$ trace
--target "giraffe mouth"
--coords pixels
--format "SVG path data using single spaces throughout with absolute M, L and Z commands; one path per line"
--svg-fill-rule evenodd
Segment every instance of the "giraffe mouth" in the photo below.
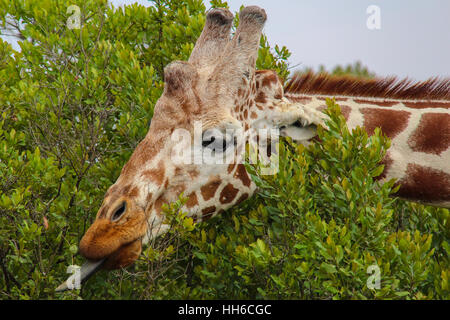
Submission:
M 56 288 L 55 292 L 62 292 L 71 289 L 76 288 L 77 282 L 79 284 L 83 283 L 93 275 L 97 271 L 101 268 L 106 259 L 103 259 L 98 261 L 92 261 L 88 260 L 84 263 L 80 269 L 79 274 L 76 273 Z M 75 277 L 79 277 L 78 279 Z
M 56 292 L 61 292 L 73 289 L 77 289 L 76 284 L 80 285 L 85 282 L 94 274 L 101 269 L 107 269 L 107 270 L 123 268 L 134 263 L 141 253 L 142 245 L 142 238 L 139 238 L 131 242 L 120 247 L 110 255 L 100 260 L 87 260 L 81 267 L 78 273 L 72 274 L 68 279 L 55 289 Z

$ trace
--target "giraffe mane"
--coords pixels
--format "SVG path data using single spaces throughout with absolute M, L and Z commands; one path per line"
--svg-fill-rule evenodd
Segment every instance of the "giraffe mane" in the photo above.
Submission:
M 407 78 L 400 80 L 396 77 L 371 78 L 369 79 L 352 76 L 342 76 L 330 75 L 326 73 L 318 73 L 309 72 L 305 73 L 296 73 L 285 85 L 285 93 L 290 94 L 307 94 L 324 95 L 353 96 L 394 99 L 429 100 L 450 100 L 450 78 L 442 78 L 436 77 L 423 81 L 417 82 Z

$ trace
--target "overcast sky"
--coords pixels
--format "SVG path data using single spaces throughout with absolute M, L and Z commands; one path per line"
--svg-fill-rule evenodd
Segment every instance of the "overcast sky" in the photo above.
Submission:
M 323 63 L 328 69 L 338 64 L 348 64 L 359 60 L 371 70 L 380 75 L 397 75 L 403 77 L 407 76 L 420 80 L 435 76 L 450 76 L 450 0 L 248 0 L 229 0 L 228 3 L 234 13 L 242 5 L 259 5 L 267 11 L 268 19 L 264 31 L 267 35 L 270 43 L 287 46 L 292 53 L 289 64 L 316 68 Z M 368 30 L 366 22 L 370 15 L 365 12 L 371 4 L 380 7 L 380 30 Z M 144 5 L 151 5 L 148 0 L 112 0 L 113 5 L 120 5 L 137 2 Z

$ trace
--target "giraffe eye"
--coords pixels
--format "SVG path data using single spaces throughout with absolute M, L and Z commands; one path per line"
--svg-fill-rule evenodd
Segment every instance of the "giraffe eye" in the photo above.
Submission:
M 120 204 L 120 205 L 115 211 L 113 215 L 111 217 L 111 221 L 115 222 L 115 221 L 119 220 L 126 210 L 126 203 L 125 201 Z
M 202 146 L 205 147 L 211 146 L 215 141 L 216 140 L 215 136 L 210 136 L 204 135 L 202 141 Z
M 224 145 L 225 139 L 224 135 L 220 130 L 214 129 L 207 129 L 209 130 L 204 131 L 202 137 L 202 146 L 210 149 L 215 151 L 219 151 L 224 149 Z
M 217 153 L 224 152 L 229 146 L 234 144 L 234 139 L 233 135 L 223 132 L 217 129 L 208 129 L 203 133 L 202 138 L 202 146 L 211 150 Z

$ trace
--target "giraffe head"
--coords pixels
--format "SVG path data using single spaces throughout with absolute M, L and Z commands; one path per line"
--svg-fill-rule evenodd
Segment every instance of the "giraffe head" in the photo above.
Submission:
M 178 61 L 170 63 L 164 70 L 165 89 L 155 107 L 150 129 L 122 170 L 118 179 L 108 190 L 94 222 L 80 241 L 80 253 L 88 260 L 87 267 L 82 268 L 82 278 L 86 278 L 101 266 L 106 269 L 122 268 L 131 264 L 139 257 L 143 244 L 168 230 L 162 210 L 162 205 L 177 200 L 182 193 L 187 199 L 184 210 L 198 222 L 225 210 L 249 197 L 256 189 L 243 164 L 236 160 L 223 163 L 205 161 L 204 153 L 227 158 L 229 146 L 242 147 L 244 143 L 235 143 L 238 137 L 253 128 L 283 128 L 301 120 L 302 124 L 308 117 L 301 109 L 288 105 L 283 97 L 283 85 L 274 71 L 254 71 L 262 29 L 266 20 L 266 12 L 257 6 L 243 8 L 240 14 L 240 22 L 234 37 L 229 39 L 233 16 L 227 9 L 212 9 L 207 15 L 205 26 L 187 62 Z M 183 149 L 192 151 L 187 160 L 180 161 L 175 152 L 180 146 L 180 137 L 193 138 L 194 142 Z M 200 161 L 196 161 L 196 153 L 201 155 Z
M 181 193 L 188 199 L 185 208 L 198 222 L 205 215 L 211 215 L 228 208 L 247 197 L 255 189 L 242 165 L 207 164 L 193 160 L 186 163 L 174 160 L 174 149 L 181 144 L 174 137 L 176 133 L 184 133 L 194 138 L 197 133 L 201 136 L 200 143 L 192 146 L 193 155 L 198 151 L 216 145 L 222 145 L 224 153 L 229 144 L 234 144 L 236 138 L 225 135 L 226 131 L 242 129 L 242 124 L 233 114 L 238 94 L 243 97 L 238 103 L 246 105 L 251 88 L 248 84 L 254 80 L 256 60 L 262 29 L 266 20 L 265 10 L 257 7 L 246 7 L 240 13 L 240 23 L 234 38 L 230 39 L 233 16 L 227 9 L 212 9 L 207 15 L 205 26 L 194 48 L 189 61 L 174 61 L 164 69 L 165 90 L 157 103 L 148 133 L 135 150 L 115 183 L 108 189 L 95 220 L 80 241 L 80 253 L 90 261 L 104 260 L 103 267 L 109 269 L 121 268 L 133 263 L 140 254 L 142 246 L 150 239 L 166 231 L 161 206 L 165 203 L 177 200 Z M 195 124 L 200 124 L 200 132 L 195 132 Z M 214 133 L 224 133 L 220 138 Z

